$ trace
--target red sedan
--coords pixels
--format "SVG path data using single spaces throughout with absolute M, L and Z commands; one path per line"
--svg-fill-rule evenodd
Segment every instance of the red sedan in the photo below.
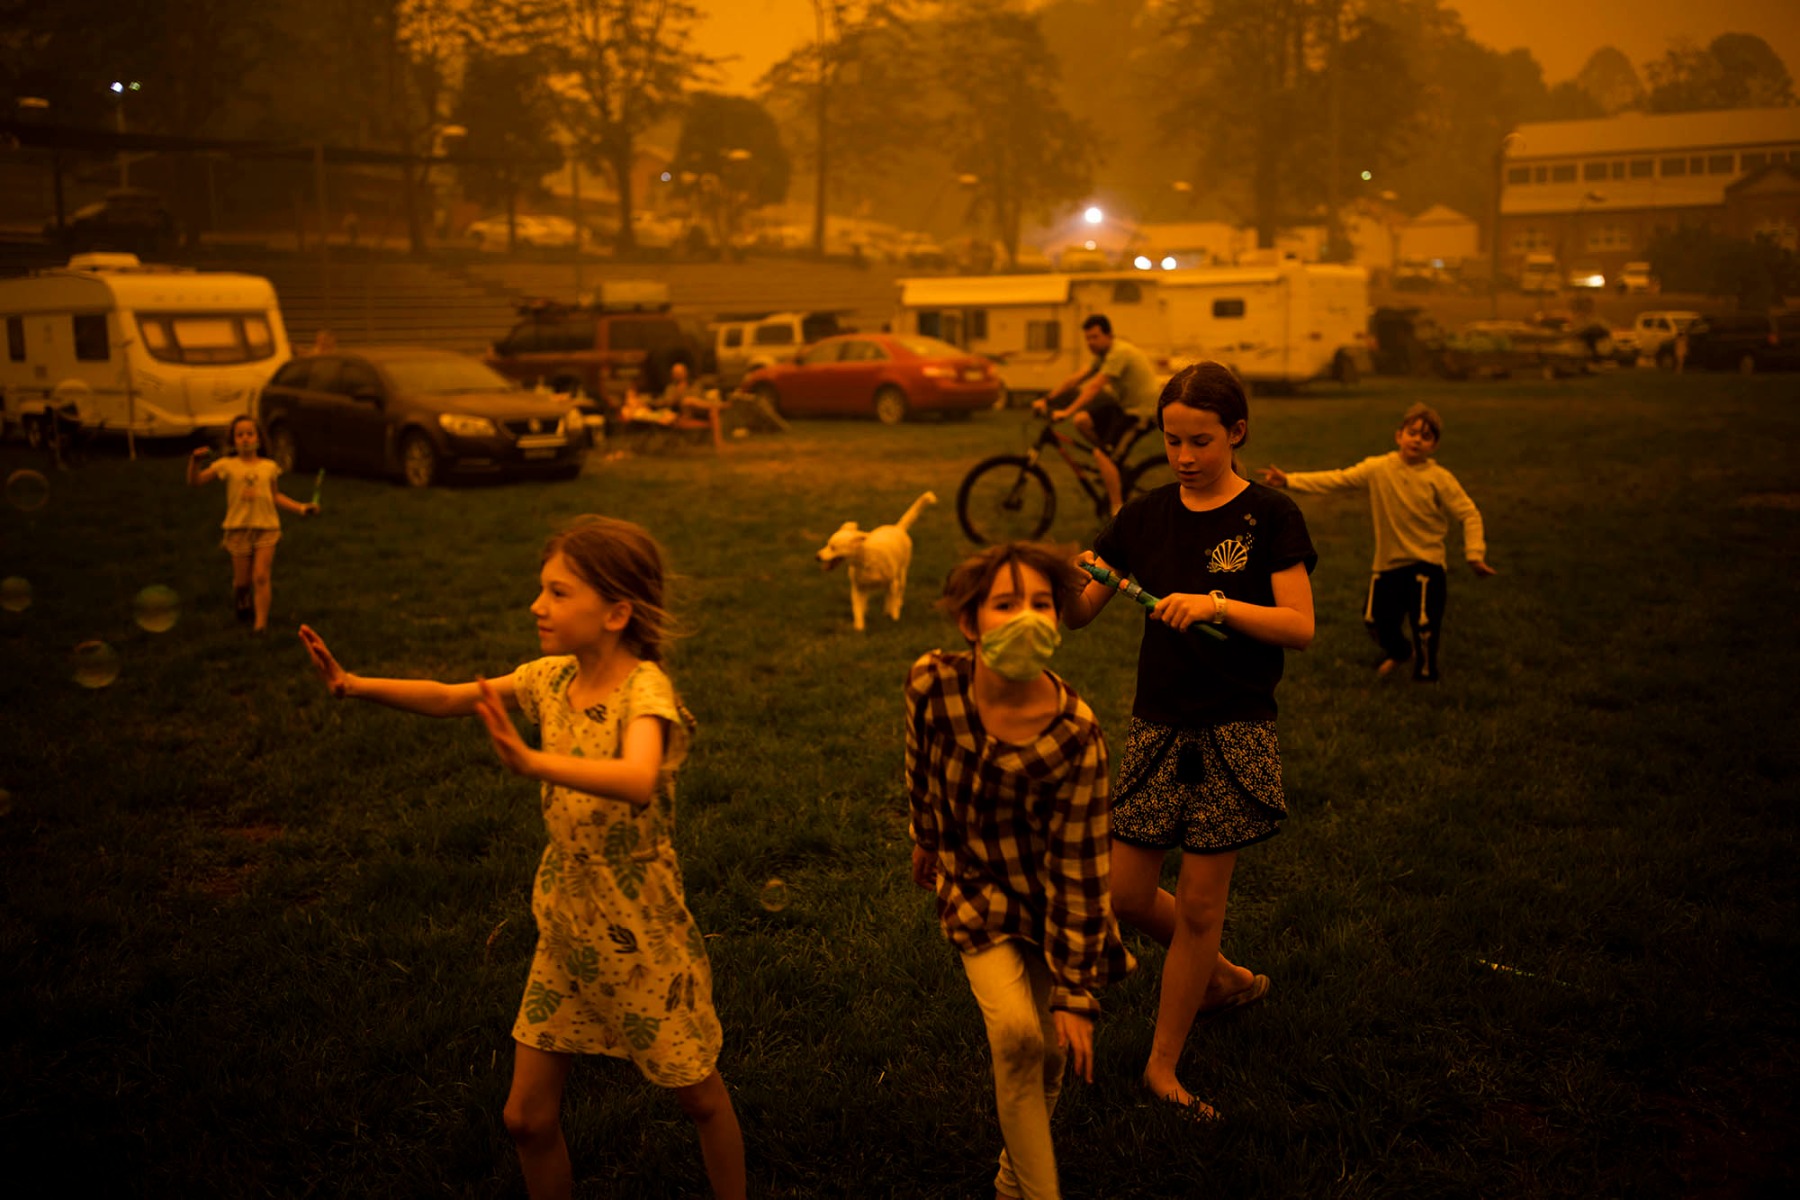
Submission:
M 788 416 L 833 415 L 873 415 L 884 424 L 897 424 L 916 412 L 959 414 L 995 405 L 1003 391 L 989 361 L 938 339 L 917 336 L 861 333 L 828 337 L 803 349 L 793 361 L 773 364 L 750 372 L 739 386 Z

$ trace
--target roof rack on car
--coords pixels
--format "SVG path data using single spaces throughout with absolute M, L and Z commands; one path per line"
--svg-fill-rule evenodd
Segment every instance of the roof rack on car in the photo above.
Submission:
M 671 308 L 668 285 L 664 282 L 655 280 L 602 280 L 593 293 L 584 294 L 573 303 L 550 298 L 531 298 L 520 301 L 516 309 L 523 317 L 553 317 L 573 313 L 597 313 L 666 312 Z

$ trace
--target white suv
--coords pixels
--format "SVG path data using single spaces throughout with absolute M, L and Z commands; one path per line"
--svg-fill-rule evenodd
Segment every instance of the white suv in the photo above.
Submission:
M 720 389 L 733 390 L 749 371 L 781 361 L 790 361 L 800 348 L 826 337 L 849 331 L 841 326 L 838 319 L 847 311 L 788 312 L 724 318 L 712 324 Z

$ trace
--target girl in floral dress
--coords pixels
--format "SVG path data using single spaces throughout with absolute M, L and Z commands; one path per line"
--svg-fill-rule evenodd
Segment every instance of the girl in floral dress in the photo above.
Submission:
M 704 940 L 688 909 L 672 843 L 675 774 L 687 751 L 693 723 L 660 665 L 670 619 L 664 609 L 662 553 L 644 529 L 622 520 L 586 516 L 546 544 L 538 597 L 531 607 L 545 655 L 503 678 L 460 684 L 358 677 L 342 670 L 317 634 L 303 625 L 301 637 L 332 692 L 434 716 L 479 715 L 504 766 L 540 782 L 549 841 L 534 880 L 533 907 L 539 935 L 524 998 L 513 1028 L 516 1065 L 503 1117 L 517 1147 L 529 1193 L 538 1200 L 572 1194 L 572 1170 L 559 1116 L 568 1069 L 577 1053 L 629 1058 L 650 1082 L 670 1089 L 698 1129 L 706 1172 L 716 1197 L 742 1197 L 746 1186 L 739 1122 L 716 1064 L 721 1043 Z M 541 750 L 526 746 L 505 711 L 511 703 L 541 728 Z

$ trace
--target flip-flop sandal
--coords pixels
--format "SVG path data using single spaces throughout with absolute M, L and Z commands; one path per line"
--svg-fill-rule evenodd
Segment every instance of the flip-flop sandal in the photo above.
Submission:
M 1268 976 L 1256 973 L 1251 984 L 1223 1001 L 1200 1010 L 1196 1015 L 1196 1020 L 1208 1020 L 1254 1003 L 1264 998 L 1270 989 L 1271 982 Z

